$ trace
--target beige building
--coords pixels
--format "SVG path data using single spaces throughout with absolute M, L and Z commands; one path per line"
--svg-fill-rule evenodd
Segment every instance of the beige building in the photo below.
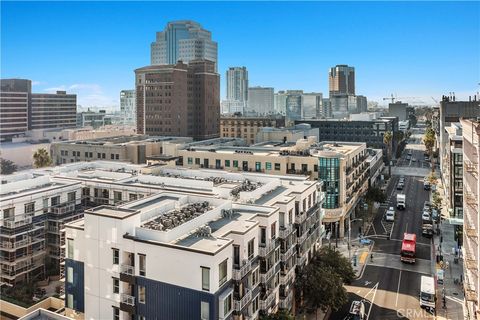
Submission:
M 479 256 L 479 248 L 478 241 L 480 237 L 479 220 L 480 198 L 479 194 L 480 190 L 480 121 L 466 120 L 461 119 L 463 142 L 463 200 L 464 228 L 463 250 L 464 272 L 465 281 L 464 282 L 465 296 L 467 303 L 469 319 L 478 319 L 478 315 L 480 300 L 479 287 L 480 289 L 480 280 L 478 273 L 480 267 Z
M 270 127 L 277 128 L 285 126 L 285 117 L 239 117 L 233 116 L 231 117 L 221 117 L 220 122 L 220 137 L 243 138 L 249 144 L 255 143 L 257 134 L 262 128 L 266 127 Z
M 51 154 L 54 164 L 62 164 L 83 161 L 88 161 L 103 160 L 128 162 L 136 164 L 142 164 L 147 163 L 147 158 L 153 156 L 157 156 L 165 154 L 175 156 L 177 151 L 178 146 L 192 141 L 192 138 L 184 137 L 156 137 L 141 135 L 135 135 L 133 136 L 125 136 L 87 140 L 58 142 L 51 144 Z
M 357 203 L 360 196 L 368 189 L 369 172 L 368 153 L 365 143 L 345 142 L 338 143 L 328 142 L 316 143 L 315 137 L 309 137 L 305 139 L 300 139 L 296 143 L 282 142 L 258 145 L 248 147 L 215 145 L 210 144 L 204 145 L 198 144 L 181 150 L 177 153 L 182 159 L 184 167 L 197 168 L 221 169 L 230 171 L 259 172 L 277 175 L 294 174 L 307 175 L 313 180 L 322 180 L 326 198 L 324 203 L 325 215 L 323 222 L 328 230 L 333 231 L 340 237 L 344 237 L 347 220 Z

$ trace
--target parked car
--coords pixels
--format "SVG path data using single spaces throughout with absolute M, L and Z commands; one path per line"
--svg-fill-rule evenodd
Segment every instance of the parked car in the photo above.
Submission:
M 393 222 L 395 219 L 395 211 L 393 207 L 391 207 L 386 211 L 385 216 L 385 220 L 389 222 Z
M 437 210 L 433 208 L 431 210 L 431 216 L 434 221 L 438 223 L 440 218 L 440 216 Z
M 422 223 L 425 224 L 431 224 L 431 216 L 429 212 L 427 211 L 423 211 L 422 216 Z

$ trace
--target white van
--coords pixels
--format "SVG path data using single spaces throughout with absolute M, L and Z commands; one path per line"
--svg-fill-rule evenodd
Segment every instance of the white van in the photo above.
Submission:
M 420 306 L 424 308 L 436 309 L 435 308 L 435 282 L 433 277 L 423 276 L 421 276 L 421 281 L 420 298 L 419 296 L 420 302 Z

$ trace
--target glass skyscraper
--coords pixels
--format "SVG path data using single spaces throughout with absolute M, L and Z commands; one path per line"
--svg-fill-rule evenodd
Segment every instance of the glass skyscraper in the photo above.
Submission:
M 180 60 L 186 63 L 192 60 L 205 59 L 215 62 L 215 70 L 217 67 L 217 43 L 211 40 L 211 32 L 202 28 L 200 24 L 193 21 L 186 20 L 182 21 L 177 21 L 169 22 L 163 32 L 157 32 L 156 41 L 151 44 L 151 64 L 156 65 L 175 64 Z
M 339 208 L 340 204 L 340 187 L 339 183 L 340 179 L 340 160 L 337 158 L 327 158 L 319 157 L 319 180 L 323 181 L 323 186 L 325 193 L 325 200 L 322 208 L 328 209 L 332 209 Z

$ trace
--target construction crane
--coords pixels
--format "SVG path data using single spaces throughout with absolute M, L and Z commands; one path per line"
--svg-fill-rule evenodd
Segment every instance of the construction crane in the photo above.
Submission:
M 391 100 L 391 103 L 394 103 L 396 99 L 398 101 L 400 99 L 416 99 L 419 97 L 397 97 L 393 95 L 395 94 L 391 94 L 391 96 L 389 97 L 385 97 L 383 98 L 384 102 L 386 100 Z
M 437 99 L 435 99 L 432 95 L 431 99 L 437 104 L 439 103 Z

